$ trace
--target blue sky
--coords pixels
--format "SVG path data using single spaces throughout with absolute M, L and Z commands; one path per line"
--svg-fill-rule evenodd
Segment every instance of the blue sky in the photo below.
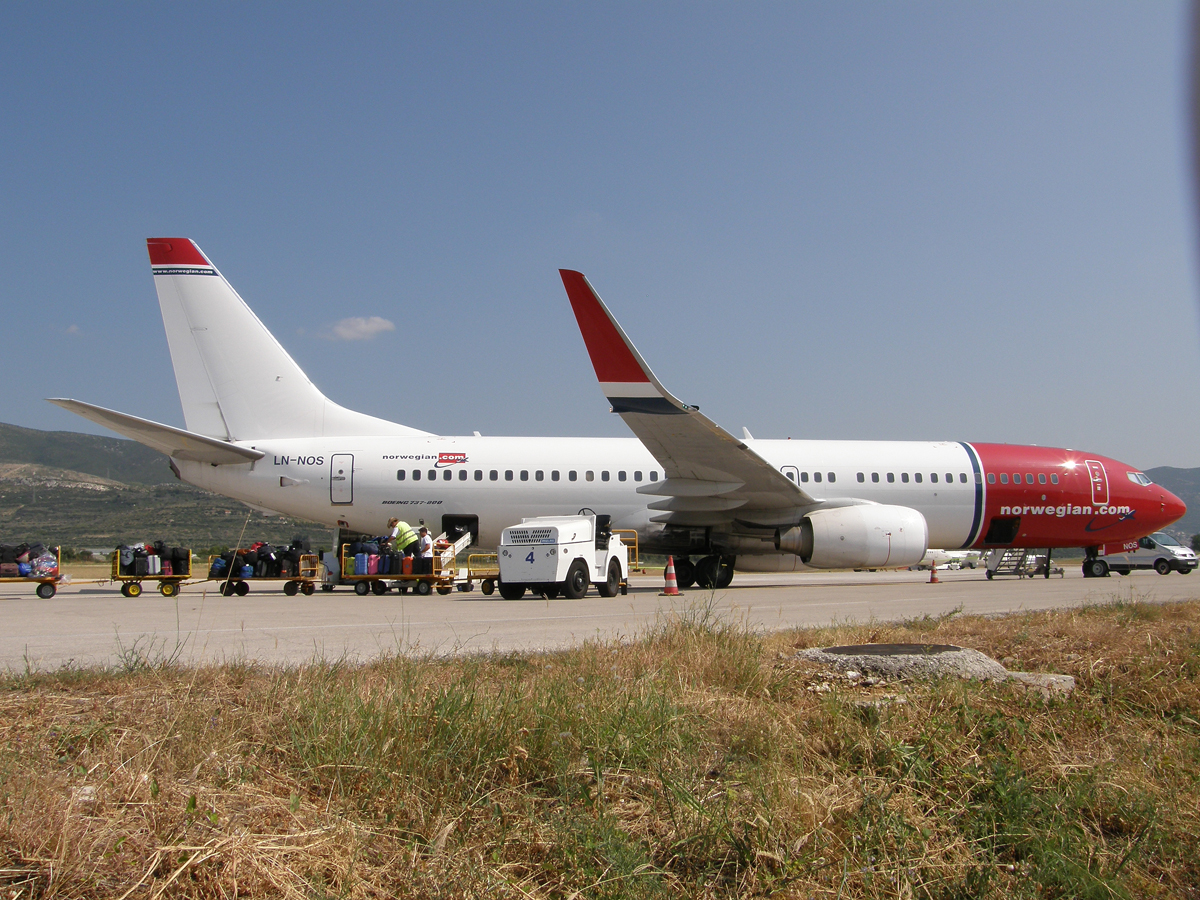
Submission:
M 1185 116 L 1186 7 L 1177 3 L 309 4 L 8 4 L 0 5 L 0 115 L 5 159 L 0 230 L 4 325 L 0 421 L 43 429 L 101 431 L 40 398 L 70 396 L 180 426 L 183 422 L 144 245 L 146 236 L 193 237 L 322 390 L 339 403 L 438 433 L 628 435 L 599 392 L 556 270 L 584 270 L 668 388 L 732 431 L 767 437 L 1002 441 L 1087 448 L 1142 466 L 1200 466 L 1195 410 L 1200 364 Z

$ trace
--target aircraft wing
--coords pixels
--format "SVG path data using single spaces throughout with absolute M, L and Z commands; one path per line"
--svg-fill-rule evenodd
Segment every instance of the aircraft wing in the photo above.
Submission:
M 48 398 L 48 401 L 174 458 L 209 463 L 215 465 L 244 464 L 252 462 L 265 456 L 263 452 L 231 444 L 212 438 L 72 399 Z
M 664 497 L 649 504 L 650 508 L 666 511 L 652 520 L 687 525 L 719 525 L 737 520 L 764 525 L 793 521 L 797 511 L 820 503 L 737 438 L 699 412 L 671 395 L 661 384 L 583 274 L 575 271 L 559 270 L 602 390 L 612 404 L 612 411 L 618 413 L 665 470 L 666 480 L 641 486 L 637 492 Z

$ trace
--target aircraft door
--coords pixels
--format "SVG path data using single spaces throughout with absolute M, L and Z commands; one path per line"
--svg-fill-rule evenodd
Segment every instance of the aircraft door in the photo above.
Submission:
M 353 454 L 331 454 L 330 483 L 330 496 L 331 504 L 340 505 L 351 505 L 353 501 Z
M 1109 504 L 1109 489 L 1105 470 L 1101 461 L 1089 460 L 1085 462 L 1090 480 L 1093 505 L 1101 506 Z

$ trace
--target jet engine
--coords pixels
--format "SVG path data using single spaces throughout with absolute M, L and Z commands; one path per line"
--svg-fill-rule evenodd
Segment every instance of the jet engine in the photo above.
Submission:
M 916 510 L 900 506 L 871 504 L 816 510 L 805 516 L 799 525 L 775 533 L 775 549 L 796 554 L 804 564 L 817 568 L 877 568 L 916 565 L 927 551 L 928 527 L 922 514 Z

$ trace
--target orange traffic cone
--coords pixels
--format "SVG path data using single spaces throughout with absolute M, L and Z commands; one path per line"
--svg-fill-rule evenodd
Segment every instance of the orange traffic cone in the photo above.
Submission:
M 936 563 L 931 565 L 931 576 L 928 583 L 934 584 L 941 583 L 937 575 Z
M 663 592 L 658 596 L 682 596 L 682 592 L 678 588 L 675 570 L 673 560 L 673 556 L 669 556 L 665 571 L 665 587 Z

